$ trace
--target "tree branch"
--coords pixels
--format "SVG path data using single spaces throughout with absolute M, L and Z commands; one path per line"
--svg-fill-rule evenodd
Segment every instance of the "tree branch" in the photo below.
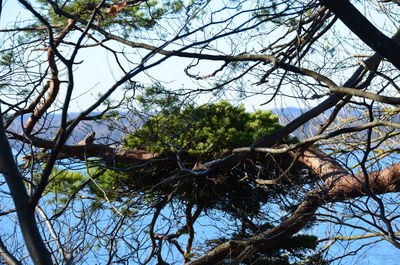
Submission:
M 23 179 L 14 160 L 13 156 L 3 125 L 3 119 L 0 108 L 0 150 L 2 150 L 0 154 L 0 171 L 4 176 L 11 193 L 12 198 L 16 209 L 18 219 L 23 237 L 28 250 L 35 264 L 52 265 L 52 261 L 51 256 L 45 245 L 38 229 L 35 217 L 33 211 L 30 211 L 28 204 L 29 197 L 23 181 Z
M 330 10 L 334 12 L 337 17 L 354 33 L 366 44 L 393 64 L 396 68 L 400 70 L 400 57 L 397 55 L 400 49 L 400 45 L 390 38 L 385 35 L 380 31 L 367 19 L 347 0 L 320 0 L 321 5 L 327 6 Z
M 336 93 L 356 96 L 376 101 L 383 103 L 394 105 L 399 105 L 400 103 L 400 97 L 395 97 L 383 96 L 369 92 L 356 89 L 347 87 L 337 87 L 339 86 L 331 88 L 330 87 L 330 91 Z
M 68 33 L 72 30 L 75 25 L 75 21 L 69 19 L 67 24 L 55 40 L 54 45 L 50 45 L 48 49 L 47 56 L 51 72 L 51 79 L 46 85 L 47 89 L 43 89 L 43 91 L 49 90 L 48 94 L 37 109 L 34 112 L 28 120 L 25 125 L 25 133 L 30 134 L 38 120 L 39 120 L 56 99 L 60 86 L 60 82 L 58 78 L 58 69 L 55 60 L 55 53 L 54 49 L 58 46 Z
M 2 239 L 0 237 L 0 255 L 8 265 L 20 265 L 23 263 L 21 263 L 9 252 L 4 243 Z
M 375 194 L 400 191 L 400 164 L 395 164 L 383 170 L 372 172 L 366 178 L 362 174 L 354 176 L 341 167 L 337 162 L 316 148 L 313 147 L 308 149 L 299 157 L 299 161 L 311 168 L 314 173 L 321 178 L 324 182 L 320 189 L 311 191 L 306 199 L 301 203 L 290 217 L 279 225 L 271 229 L 245 240 L 231 240 L 217 247 L 198 259 L 188 263 L 190 265 L 220 264 L 227 259 L 232 259 L 240 255 L 245 252 L 251 254 L 264 249 L 267 249 L 287 239 L 302 229 L 309 221 L 318 208 L 328 202 L 336 202 L 351 199 L 365 195 L 365 184 L 367 178 L 370 190 Z M 293 152 L 291 156 L 296 156 Z

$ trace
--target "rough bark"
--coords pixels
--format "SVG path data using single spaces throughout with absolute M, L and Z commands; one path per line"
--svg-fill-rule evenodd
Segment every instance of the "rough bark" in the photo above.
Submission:
M 111 147 L 106 145 L 98 144 L 93 144 L 83 145 L 79 143 L 75 145 L 65 145 L 60 149 L 59 159 L 64 158 L 76 158 L 84 160 L 88 157 L 97 157 L 106 160 L 114 161 L 115 163 L 124 162 L 146 162 L 159 156 L 158 153 L 151 152 L 143 150 L 129 150 Z M 14 138 L 20 141 L 33 144 L 36 147 L 46 149 L 51 149 L 55 147 L 56 143 L 55 141 L 47 140 L 37 137 L 29 137 L 29 140 L 23 136 L 14 134 Z M 35 158 L 45 158 L 49 155 L 45 154 L 37 153 Z M 168 160 L 169 158 L 163 156 L 162 160 Z
M 68 20 L 67 24 L 63 30 L 58 36 L 54 44 L 48 48 L 47 55 L 47 60 L 48 60 L 51 72 L 51 78 L 49 82 L 45 86 L 49 88 L 43 90 L 45 91 L 49 90 L 47 95 L 40 104 L 35 110 L 26 123 L 24 127 L 26 134 L 31 134 L 33 129 L 36 124 L 48 109 L 52 105 L 56 98 L 58 94 L 60 86 L 60 82 L 58 78 L 58 69 L 55 56 L 54 48 L 57 47 L 70 31 L 72 30 L 76 23 L 76 21 L 72 20 Z
M 309 167 L 323 182 L 320 189 L 311 191 L 306 199 L 301 203 L 290 217 L 279 225 L 271 229 L 245 240 L 235 240 L 229 241 L 217 247 L 201 257 L 188 263 L 191 265 L 219 264 L 227 260 L 242 260 L 258 251 L 269 248 L 289 238 L 301 230 L 309 221 L 318 208 L 328 202 L 336 202 L 351 199 L 366 195 L 366 181 L 368 181 L 369 190 L 376 194 L 400 191 L 400 164 L 395 164 L 383 170 L 372 172 L 365 176 L 361 174 L 357 175 L 350 174 L 333 159 L 326 155 L 315 147 L 310 147 L 299 157 L 299 161 Z

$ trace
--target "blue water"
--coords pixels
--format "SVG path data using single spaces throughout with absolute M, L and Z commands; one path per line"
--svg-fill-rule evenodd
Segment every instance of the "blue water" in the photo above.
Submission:
M 360 250 L 354 255 L 345 257 L 345 258 L 336 261 L 335 264 L 346 264 L 369 265 L 376 265 L 385 264 L 389 265 L 394 264 L 400 264 L 400 259 L 399 257 L 400 253 L 400 249 L 398 249 L 391 244 L 385 241 L 375 243 Z M 338 247 L 338 246 L 331 250 L 331 254 L 337 253 L 336 257 L 339 255 L 343 255 L 346 245 L 341 246 L 343 247 Z M 360 242 L 351 242 L 351 249 L 356 249 L 361 246 L 362 243 L 367 243 L 366 241 L 362 242 L 360 239 Z

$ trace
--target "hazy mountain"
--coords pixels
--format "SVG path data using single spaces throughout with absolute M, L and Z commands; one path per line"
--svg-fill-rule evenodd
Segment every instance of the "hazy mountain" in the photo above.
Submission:
M 282 125 L 285 125 L 292 121 L 308 110 L 307 109 L 303 109 L 292 107 L 288 107 L 290 108 L 276 109 L 271 109 L 272 113 L 278 116 L 279 120 Z M 318 117 L 309 122 L 306 123 L 298 129 L 292 133 L 292 135 L 301 138 L 309 137 L 315 133 L 315 132 L 321 123 L 322 124 L 325 119 L 326 121 L 326 115 L 322 114 Z
M 99 122 L 93 120 L 80 122 L 73 132 L 72 136 L 68 139 L 67 144 L 75 144 L 84 138 L 89 132 L 96 132 L 96 142 L 111 144 L 114 142 L 118 142 L 128 131 L 132 131 L 132 128 L 139 127 L 138 125 L 135 126 L 135 121 L 127 115 L 123 115 L 117 119 L 111 119 Z M 46 119 L 41 119 L 36 126 L 33 133 L 37 136 L 47 139 L 53 139 L 61 123 L 61 114 L 53 114 L 46 116 Z M 29 117 L 29 116 L 24 117 L 23 122 L 19 119 L 11 124 L 10 129 L 19 133 L 22 133 L 22 128 L 21 124 L 25 124 Z M 78 113 L 73 113 L 67 118 L 72 119 L 78 116 Z M 45 130 L 42 128 L 49 128 Z M 137 124 L 141 123 L 137 121 Z M 97 115 L 96 113 L 92 115 Z
M 143 124 L 143 119 L 133 115 L 125 114 L 121 116 L 121 117 L 99 122 L 95 121 L 81 121 L 67 143 L 70 144 L 75 144 L 84 138 L 89 132 L 96 132 L 96 143 L 112 144 L 121 140 L 127 132 L 130 132 L 140 127 L 140 124 Z M 46 119 L 42 119 L 35 128 L 36 135 L 43 138 L 50 139 L 54 138 L 61 121 L 61 114 L 51 114 L 46 117 Z M 271 111 L 278 116 L 282 125 L 285 125 L 306 111 L 307 110 L 296 108 L 285 108 L 283 109 L 272 109 Z M 323 114 L 322 117 L 317 118 L 307 123 L 293 133 L 294 136 L 301 138 L 312 135 L 316 127 L 323 123 L 322 121 L 327 118 Z M 22 133 L 21 124 L 21 120 L 17 120 L 11 125 L 11 129 L 20 133 Z M 75 118 L 79 113 L 71 113 L 69 119 Z M 27 121 L 29 116 L 27 114 L 24 118 L 23 123 Z M 49 128 L 47 131 L 39 130 L 36 128 Z

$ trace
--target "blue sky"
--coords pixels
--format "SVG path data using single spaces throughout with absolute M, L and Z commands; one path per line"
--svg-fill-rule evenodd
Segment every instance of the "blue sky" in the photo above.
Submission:
M 119 70 L 111 53 L 107 53 L 101 48 L 90 48 L 81 50 L 77 57 L 76 62 L 80 62 L 75 67 L 76 72 L 75 79 L 74 99 L 71 104 L 70 111 L 74 112 L 78 112 L 83 110 L 90 106 L 99 92 L 107 90 L 113 84 L 124 74 Z M 152 77 L 162 80 L 164 85 L 168 87 L 181 88 L 197 88 L 205 83 L 196 83 L 184 74 L 184 69 L 191 60 L 179 58 L 171 58 L 163 63 L 135 77 L 134 80 L 146 84 L 150 84 L 154 81 Z M 268 98 L 255 95 L 239 101 L 235 103 L 243 103 L 248 111 L 252 111 L 256 109 L 272 109 L 286 107 L 298 106 L 298 102 L 287 98 L 283 100 L 278 97 L 277 100 L 267 105 L 261 106 Z M 3 5 L 3 13 L 0 22 L 0 28 L 11 28 L 15 19 L 23 20 L 31 15 L 22 9 L 17 0 L 6 0 Z M 221 64 L 209 61 L 194 70 L 199 71 L 203 74 L 209 74 L 209 69 L 213 69 L 212 64 L 217 65 Z M 218 100 L 218 98 L 212 98 L 203 95 L 196 100 L 200 104 Z M 117 99 L 121 97 L 122 93 L 117 91 L 113 94 L 113 98 Z M 112 47 L 121 48 L 119 44 L 115 43 L 105 43 Z M 226 96 L 231 99 L 233 94 L 227 92 Z M 251 85 L 252 81 L 248 80 L 245 85 Z M 307 104 L 315 105 L 315 102 L 307 102 Z M 146 54 L 145 50 L 142 54 Z

